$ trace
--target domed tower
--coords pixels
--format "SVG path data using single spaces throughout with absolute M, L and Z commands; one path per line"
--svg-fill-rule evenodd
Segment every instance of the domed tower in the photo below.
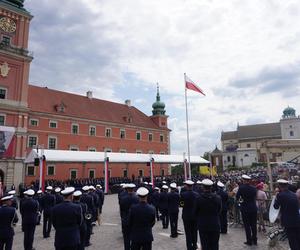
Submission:
M 151 119 L 160 127 L 167 128 L 167 120 L 168 116 L 164 114 L 166 113 L 165 108 L 165 103 L 160 100 L 159 87 L 158 83 L 157 85 L 157 90 L 156 101 L 153 103 L 152 108 L 153 108 L 152 113 Z
M 282 139 L 300 139 L 300 117 L 297 117 L 296 112 L 297 111 L 293 108 L 288 106 L 288 107 L 283 110 L 283 113 L 282 118 L 280 121 L 281 131 Z

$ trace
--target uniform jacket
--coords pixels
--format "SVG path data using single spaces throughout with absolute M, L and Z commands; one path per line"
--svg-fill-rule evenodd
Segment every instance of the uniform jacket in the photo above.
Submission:
M 51 213 L 52 208 L 53 208 L 56 203 L 56 201 L 55 196 L 49 193 L 46 193 L 41 199 L 42 208 L 44 212 L 44 214 L 50 215 Z
M 80 242 L 80 227 L 83 219 L 82 216 L 81 206 L 68 201 L 64 201 L 53 208 L 52 213 L 53 225 L 56 230 L 55 237 L 55 246 L 58 247 L 77 246 Z
M 148 204 L 144 202 L 140 202 L 140 203 L 133 205 L 130 210 L 129 215 L 130 240 L 131 239 L 133 243 L 134 242 L 139 243 L 145 242 L 149 242 L 153 241 L 152 227 L 154 226 L 155 222 L 155 210 L 153 206 Z
M 104 194 L 104 193 L 101 189 L 97 189 L 96 192 L 96 193 L 98 196 L 99 201 L 98 206 L 100 208 L 103 206 L 105 197 Z
M 178 213 L 179 211 L 180 197 L 178 193 L 174 191 L 170 191 L 172 192 L 168 193 L 168 212 L 171 213 Z
M 281 216 L 281 223 L 283 227 L 289 228 L 296 227 L 300 227 L 300 222 L 299 205 L 298 200 L 296 194 L 288 190 L 284 191 L 277 194 L 276 199 L 274 204 L 274 208 L 278 209 L 280 206 Z
M 120 209 L 121 215 L 122 225 L 128 225 L 129 223 L 129 211 L 132 205 L 137 204 L 138 204 L 139 200 L 135 193 L 128 194 L 127 192 L 127 195 L 125 195 L 121 198 L 120 203 Z
M 226 192 L 222 189 L 219 188 L 217 192 L 217 194 L 221 197 L 222 203 L 222 211 L 227 211 L 228 207 L 228 196 L 227 192 Z
M 32 224 L 36 225 L 37 221 L 38 213 L 39 209 L 39 205 L 37 201 L 35 199 L 26 197 L 28 198 L 24 198 L 20 204 L 20 211 L 22 218 L 22 225 L 27 224 Z
M 88 193 L 84 193 L 83 195 L 82 193 L 82 196 L 80 200 L 80 202 L 85 203 L 87 205 L 88 213 L 93 213 L 93 212 L 95 208 L 94 201 L 93 197 L 89 194 Z
M 180 194 L 180 203 L 182 207 L 183 205 L 182 215 L 182 219 L 185 220 L 193 220 L 195 219 L 196 207 L 196 201 L 199 195 L 195 192 L 191 190 L 186 190 Z
M 252 213 L 257 211 L 256 200 L 256 195 L 257 191 L 255 187 L 248 184 L 242 184 L 241 186 L 240 184 L 236 197 L 237 201 L 241 200 L 240 199 L 240 198 L 242 199 L 240 211 L 243 212 Z
M 160 195 L 158 191 L 154 191 L 152 195 L 152 202 L 153 206 L 158 207 L 159 203 L 159 195 Z
M 0 206 L 0 239 L 5 239 L 13 237 L 14 233 L 14 230 L 12 226 L 12 223 L 16 223 L 18 220 L 17 214 L 15 208 L 4 205 L 2 206 Z
M 196 209 L 197 221 L 199 231 L 220 231 L 220 222 L 219 215 L 221 211 L 222 203 L 221 198 L 217 195 L 213 193 L 209 193 L 203 192 L 197 199 Z
M 63 196 L 58 193 L 57 194 L 56 192 L 55 197 L 56 204 L 62 203 L 63 201 Z
M 162 210 L 167 210 L 168 208 L 168 193 L 164 191 L 160 193 L 159 196 L 159 208 Z

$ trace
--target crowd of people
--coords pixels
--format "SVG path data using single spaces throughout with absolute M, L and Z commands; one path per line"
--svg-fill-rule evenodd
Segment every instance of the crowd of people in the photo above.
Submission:
M 113 178 L 110 182 L 110 192 L 118 192 L 118 198 L 124 245 L 125 250 L 134 249 L 151 249 L 153 239 L 152 228 L 157 221 L 161 221 L 163 230 L 170 228 L 170 238 L 177 238 L 182 232 L 178 230 L 179 210 L 182 206 L 182 218 L 187 250 L 194 250 L 198 248 L 197 243 L 199 238 L 203 250 L 213 250 L 219 248 L 219 240 L 220 234 L 226 234 L 228 230 L 228 219 L 244 226 L 246 238 L 245 245 L 257 245 L 257 224 L 259 231 L 266 231 L 264 214 L 268 212 L 271 195 L 267 174 L 264 169 L 248 170 L 226 172 L 221 176 L 208 178 L 200 175 L 195 175 L 190 179 L 185 181 L 183 175 L 163 176 L 155 177 L 153 184 L 149 178 Z M 36 225 L 41 224 L 41 216 L 43 216 L 43 238 L 50 237 L 52 225 L 55 229 L 55 241 L 54 245 L 56 249 L 83 249 L 91 245 L 90 240 L 94 225 L 100 224 L 104 195 L 102 188 L 104 180 L 100 179 L 82 179 L 63 181 L 47 180 L 44 194 L 39 188 L 39 183 L 35 182 L 28 186 L 20 185 L 19 190 L 20 201 L 18 206 L 16 190 L 12 186 L 10 191 L 6 191 L 1 199 L 0 216 L 0 249 L 12 249 L 14 230 L 13 225 L 17 224 L 18 218 L 16 210 L 20 209 L 22 229 L 24 233 L 24 249 L 32 250 Z M 286 230 L 291 250 L 300 250 L 300 216 L 299 212 L 300 196 L 299 175 L 289 176 L 290 182 L 283 179 L 277 180 L 275 208 L 281 207 L 281 223 Z

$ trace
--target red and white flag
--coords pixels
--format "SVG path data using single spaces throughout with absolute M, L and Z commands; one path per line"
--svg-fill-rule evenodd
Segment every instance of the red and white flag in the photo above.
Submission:
M 195 84 L 190 78 L 185 75 L 185 85 L 186 89 L 189 89 L 200 93 L 205 96 L 205 94 L 202 89 Z

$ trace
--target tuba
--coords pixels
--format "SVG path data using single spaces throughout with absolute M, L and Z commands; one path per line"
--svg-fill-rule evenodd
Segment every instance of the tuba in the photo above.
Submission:
M 276 197 L 277 196 L 274 196 L 271 203 L 269 210 L 269 221 L 272 223 L 274 223 L 277 219 L 279 217 L 280 211 L 280 207 L 279 209 L 275 209 L 274 206 L 275 201 Z

